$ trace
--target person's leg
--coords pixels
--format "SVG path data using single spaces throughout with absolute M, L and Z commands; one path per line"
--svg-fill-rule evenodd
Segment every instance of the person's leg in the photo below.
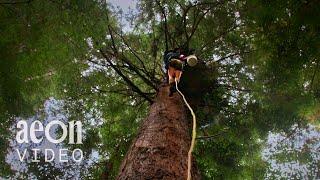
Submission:
M 175 79 L 174 81 L 175 73 L 175 69 L 174 68 L 169 66 L 168 70 L 168 74 L 169 84 L 170 84 L 174 83 Z
M 170 92 L 169 96 L 173 96 L 171 95 L 176 91 L 175 86 L 175 79 L 176 75 L 175 71 L 176 72 L 175 68 L 169 66 L 168 71 L 169 82 L 170 90 L 169 88 Z
M 178 84 L 179 82 L 181 77 L 182 71 L 178 70 L 174 70 L 173 82 L 170 84 L 170 92 L 169 96 L 170 96 L 175 92 L 177 91 L 176 87 L 176 83 L 175 80 L 176 80 Z
M 182 76 L 182 71 L 178 70 L 175 71 L 175 76 L 177 80 L 177 82 L 180 82 L 181 74 Z

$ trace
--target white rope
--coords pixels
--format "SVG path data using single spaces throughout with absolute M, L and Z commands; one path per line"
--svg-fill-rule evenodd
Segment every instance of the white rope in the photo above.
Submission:
M 194 148 L 195 144 L 196 134 L 196 118 L 195 114 L 193 110 L 190 106 L 182 92 L 178 89 L 178 83 L 175 77 L 175 82 L 176 88 L 178 92 L 182 97 L 184 101 L 184 102 L 187 106 L 191 113 L 193 118 L 193 123 L 192 134 L 192 138 L 190 148 L 188 152 L 188 169 L 187 180 L 191 180 L 191 175 L 192 159 L 192 152 Z

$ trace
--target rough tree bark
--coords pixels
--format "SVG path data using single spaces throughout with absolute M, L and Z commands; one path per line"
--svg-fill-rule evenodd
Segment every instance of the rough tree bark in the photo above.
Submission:
M 153 104 L 151 105 L 149 114 L 142 124 L 139 132 L 128 151 L 126 156 L 121 165 L 117 179 L 123 180 L 124 179 L 187 179 L 187 155 L 190 145 L 191 140 L 190 131 L 190 121 L 187 113 L 189 113 L 185 107 L 183 101 L 177 92 L 171 97 L 168 96 L 169 92 L 168 86 L 162 86 Z M 200 179 L 200 174 L 193 162 L 192 179 Z

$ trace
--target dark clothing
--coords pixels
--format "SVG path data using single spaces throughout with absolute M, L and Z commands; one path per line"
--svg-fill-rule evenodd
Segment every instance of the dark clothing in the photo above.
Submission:
M 173 93 L 176 92 L 175 81 L 178 82 L 180 81 L 181 73 L 182 75 L 183 67 L 185 62 L 183 58 L 185 56 L 179 52 L 181 51 L 176 50 L 172 50 L 170 51 L 166 51 L 164 54 L 163 61 L 164 59 L 165 70 L 167 71 L 168 77 L 167 75 L 167 80 L 170 86 L 170 92 L 169 96 L 172 96 Z
M 170 85 L 169 94 L 170 98 L 173 94 L 173 93 L 177 91 L 176 88 L 176 87 L 174 83 Z
M 168 69 L 169 67 L 169 66 L 171 59 L 179 59 L 180 53 L 171 51 L 170 51 L 166 53 L 165 52 L 164 59 L 165 69 Z

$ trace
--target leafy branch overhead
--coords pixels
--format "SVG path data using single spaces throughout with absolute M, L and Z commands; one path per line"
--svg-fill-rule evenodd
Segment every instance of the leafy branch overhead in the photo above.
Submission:
M 234 1 L 210 0 L 138 0 L 136 9 L 124 12 L 106 1 L 72 0 L 40 0 L 20 1 L 0 1 L 0 112 L 0 141 L 5 143 L 0 148 L 5 153 L 10 133 L 9 128 L 14 122 L 14 117 L 27 118 L 35 114 L 40 114 L 45 100 L 52 98 L 64 100 L 66 110 L 70 113 L 70 120 L 81 119 L 88 129 L 87 139 L 82 147 L 96 149 L 101 157 L 88 174 L 84 173 L 81 177 L 92 178 L 115 177 L 132 140 L 136 137 L 150 107 L 155 101 L 166 75 L 163 68 L 163 55 L 165 51 L 177 48 L 192 49 L 200 61 L 195 68 L 186 67 L 179 85 L 197 114 L 198 137 L 195 152 L 195 158 L 204 179 L 263 179 L 268 164 L 260 158 L 263 141 L 273 132 L 287 133 L 289 139 L 299 130 L 309 123 L 319 125 L 319 100 L 320 96 L 319 59 L 320 52 L 319 13 L 319 2 L 315 0 L 297 1 L 250 1 L 238 0 Z M 0 155 L 0 166 L 6 174 L 10 174 L 12 168 L 6 163 L 4 155 Z M 44 174 L 48 173 L 34 166 L 33 171 Z M 88 158 L 92 149 L 87 149 Z
M 187 48 L 189 47 L 194 48 L 199 55 L 201 60 L 205 62 L 210 60 L 206 54 L 213 51 L 211 48 L 215 48 L 221 46 L 217 44 L 210 48 L 206 46 L 213 43 L 206 39 L 202 41 L 202 37 L 217 33 L 217 37 L 213 39 L 219 40 L 230 33 L 238 30 L 242 25 L 236 22 L 236 17 L 230 17 L 229 26 L 223 27 L 211 26 L 218 31 L 203 32 L 202 29 L 206 28 L 208 21 L 215 22 L 215 11 L 222 11 L 222 5 L 229 2 L 216 2 L 212 3 L 208 2 L 186 3 L 174 1 L 169 3 L 158 1 L 151 2 L 145 1 L 141 1 L 139 5 L 140 11 L 134 20 L 139 23 L 147 25 L 140 27 L 136 25 L 132 32 L 125 33 L 117 26 L 108 22 L 107 31 L 108 41 L 100 49 L 100 55 L 125 82 L 137 95 L 150 102 L 153 97 L 149 97 L 145 95 L 157 91 L 159 83 L 163 80 L 164 75 L 162 69 L 162 58 L 164 51 L 179 47 Z M 237 55 L 249 47 L 237 47 L 232 51 L 237 51 Z M 150 30 L 145 31 L 145 27 L 150 27 Z M 228 54 L 225 58 L 231 57 Z M 89 62 L 98 63 L 92 60 Z M 176 7 L 178 10 L 172 8 L 170 7 Z M 161 17 L 160 19 L 155 17 Z

